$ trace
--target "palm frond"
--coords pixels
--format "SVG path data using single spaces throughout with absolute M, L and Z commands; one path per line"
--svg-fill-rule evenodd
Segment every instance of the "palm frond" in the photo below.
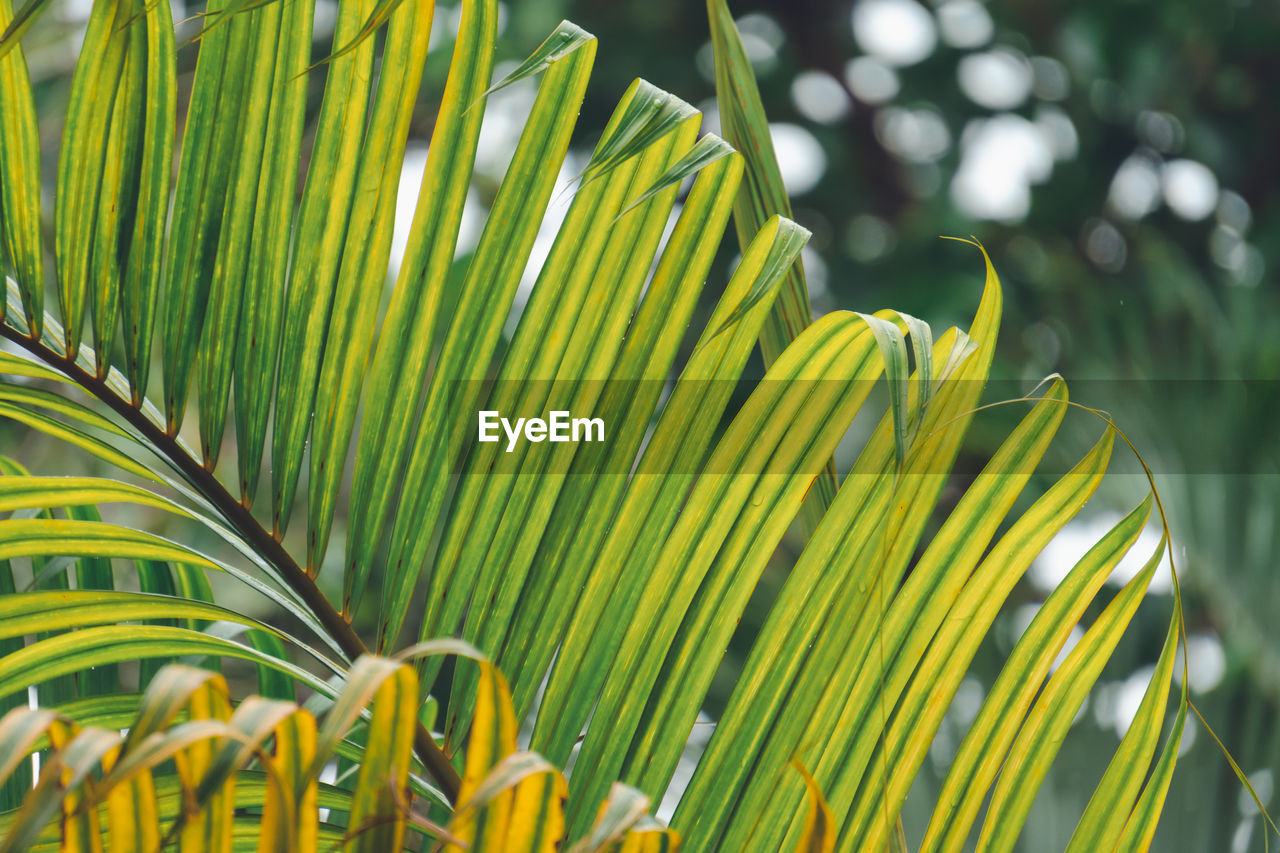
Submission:
M 397 194 L 428 52 L 432 4 L 369 0 L 341 3 L 325 59 L 312 64 L 313 0 L 212 3 L 202 35 L 171 188 L 177 122 L 174 27 L 167 5 L 97 1 L 74 76 L 57 173 L 53 250 L 59 316 L 44 311 L 38 137 L 20 34 L 44 5 L 33 0 L 17 16 L 0 0 L 0 263 L 11 277 L 0 334 L 27 355 L 0 352 L 0 416 L 68 444 L 111 472 L 65 478 L 0 463 L 0 702 L 0 742 L 18 753 L 52 750 L 38 779 L 20 761 L 0 763 L 0 808 L 6 850 L 72 842 L 130 850 L 177 838 L 192 849 L 400 849 L 418 831 L 453 849 L 523 850 L 776 849 L 901 849 L 901 807 L 964 676 L 1031 561 L 1099 488 L 1119 433 L 1110 421 L 1093 448 L 1037 495 L 1025 495 L 1074 403 L 1055 377 L 931 534 L 931 524 L 990 375 L 1003 306 L 991 260 L 973 323 L 941 332 L 899 311 L 811 315 L 799 256 L 810 234 L 790 219 L 755 82 L 724 2 L 708 0 L 726 140 L 702 134 L 697 110 L 640 78 L 627 88 L 588 158 L 570 153 L 597 41 L 567 21 L 505 79 L 492 82 L 499 8 L 495 0 L 465 1 L 403 261 L 387 288 Z M 954 761 L 923 843 L 950 850 L 977 830 L 980 848 L 1010 849 L 1077 710 L 1132 618 L 1168 545 L 1110 602 L 1058 668 L 1052 662 L 1152 514 L 1153 494 L 1103 537 L 1047 601 L 1011 653 Z M 1136 720 L 1086 808 L 1072 848 L 1149 844 L 1174 765 L 1187 697 L 1157 758 L 1182 620 L 1176 606 L 1164 652 Z M 754 592 L 797 518 L 806 535 L 667 830 L 645 816 L 663 798 Z M 488 94 L 536 75 L 538 90 L 471 257 L 455 257 Z M 592 414 L 608 425 L 596 444 L 476 442 L 480 410 L 533 418 L 554 411 Z M 883 376 L 890 402 L 842 483 L 830 459 Z M 304 636 L 216 603 L 213 576 L 234 578 Z M 235 702 L 223 677 L 173 661 L 250 662 L 263 695 Z M 708 280 L 732 210 L 743 256 L 724 286 Z M 758 342 L 768 370 L 741 405 L 734 398 Z M 300 177 L 309 93 L 324 82 L 306 173 Z M 117 523 L 117 503 L 169 520 L 154 532 Z M 562 173 L 573 201 L 552 235 L 547 214 Z M 544 263 L 526 272 L 540 232 L 554 238 Z M 162 378 L 160 406 L 148 400 L 154 348 Z M 119 664 L 144 661 L 135 693 Z M 333 787 L 317 782 L 331 761 L 342 770 Z M 319 808 L 336 809 L 345 825 L 321 825 Z M 392 655 L 408 630 L 421 640 L 395 659 Z M 411 793 L 425 797 L 427 817 L 409 809 Z M 531 751 L 517 748 L 523 723 L 531 726 Z M 443 667 L 446 653 L 480 661 Z

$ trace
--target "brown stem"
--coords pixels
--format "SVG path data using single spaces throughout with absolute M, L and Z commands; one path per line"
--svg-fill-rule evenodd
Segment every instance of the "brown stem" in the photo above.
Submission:
M 138 408 L 112 390 L 105 380 L 79 366 L 73 357 L 62 354 L 1 321 L 0 334 L 66 375 L 84 390 L 103 403 L 141 434 L 148 442 L 168 459 L 254 549 L 273 565 L 293 590 L 297 593 L 343 651 L 352 660 L 370 652 L 351 624 L 330 602 L 307 573 L 292 557 L 284 547 L 214 475 L 181 447 L 176 438 L 157 425 Z M 422 725 L 418 724 L 414 742 L 416 752 L 434 780 L 451 801 L 456 801 L 461 780 L 451 761 Z

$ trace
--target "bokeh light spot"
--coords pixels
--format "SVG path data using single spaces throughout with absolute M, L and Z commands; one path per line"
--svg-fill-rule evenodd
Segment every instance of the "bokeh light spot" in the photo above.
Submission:
M 997 48 L 989 51 L 969 55 L 962 58 L 957 67 L 957 75 L 960 86 L 965 95 L 976 104 L 994 110 L 1005 110 L 1014 108 L 1023 103 L 1032 91 L 1033 79 L 1032 66 L 1025 56 L 1009 48 Z
M 1181 122 L 1175 117 L 1165 112 L 1144 110 L 1137 116 L 1136 129 L 1141 140 L 1147 145 L 1165 154 L 1175 152 L 1182 147 L 1184 132 Z
M 1036 109 L 1035 124 L 1042 133 L 1051 150 L 1055 160 L 1064 160 L 1074 158 L 1078 152 L 1079 142 L 1078 135 L 1073 123 L 1066 113 L 1057 107 L 1049 105 L 1041 105 Z
M 1048 101 L 1059 101 L 1065 99 L 1070 90 L 1070 77 L 1066 66 L 1058 60 L 1051 57 L 1039 56 L 1030 59 L 1033 76 L 1033 92 L 1036 97 Z
M 869 214 L 861 214 L 851 219 L 846 232 L 846 248 L 852 258 L 863 263 L 869 263 L 877 261 L 892 251 L 896 243 L 896 235 L 892 226 L 882 218 Z
M 900 159 L 913 163 L 932 163 L 942 157 L 950 148 L 951 136 L 941 115 L 929 108 L 913 109 L 890 107 L 882 111 L 877 117 L 876 128 L 878 136 L 883 146 Z
M 789 195 L 801 195 L 814 188 L 822 178 L 827 166 L 827 157 L 820 143 L 810 132 L 801 126 L 789 123 L 770 123 L 769 128 L 784 185 Z
M 1035 124 L 1018 115 L 1003 113 L 988 119 L 971 121 L 961 137 L 963 157 L 951 185 L 952 199 L 960 210 L 973 218 L 1003 221 L 1019 221 L 1030 211 L 1030 186 L 1047 180 L 1053 168 L 1053 153 L 1042 132 Z
M 936 46 L 937 34 L 934 19 L 924 7 L 913 0 L 860 0 L 852 11 L 852 26 L 855 39 L 861 50 L 895 66 L 908 66 L 920 62 L 931 54 Z
M 1226 670 L 1226 659 L 1222 644 L 1215 635 L 1207 633 L 1191 633 L 1186 636 L 1186 666 L 1189 689 L 1194 693 L 1203 694 L 1212 690 L 1221 682 Z M 1174 667 L 1174 678 L 1180 685 L 1182 673 L 1183 647 L 1179 645 Z
M 851 106 L 848 96 L 840 82 L 824 71 L 807 70 L 796 75 L 791 86 L 791 97 L 799 113 L 807 119 L 822 124 L 832 124 L 844 118 L 850 112 Z
M 880 104 L 888 101 L 897 95 L 900 89 L 900 83 L 897 73 L 889 66 L 872 56 L 864 56 L 853 59 L 846 65 L 844 75 L 847 84 L 856 97 L 869 104 Z
M 935 10 L 943 42 L 951 46 L 964 49 L 981 47 L 990 41 L 994 32 L 994 26 L 990 15 L 984 6 L 976 0 L 946 0 Z
M 1109 222 L 1098 218 L 1087 221 L 1083 229 L 1082 238 L 1085 255 L 1099 270 L 1110 273 L 1118 273 L 1123 269 L 1127 258 L 1127 244 L 1122 234 Z
M 1125 219 L 1136 221 L 1151 213 L 1159 206 L 1161 197 L 1161 180 L 1159 163 L 1151 157 L 1140 153 L 1132 155 L 1123 162 L 1113 177 L 1108 194 L 1108 203 L 1113 211 Z
M 1162 184 L 1165 201 L 1177 216 L 1189 221 L 1199 221 L 1210 215 L 1217 207 L 1219 190 L 1217 178 L 1207 166 L 1189 159 L 1172 160 L 1164 167 Z

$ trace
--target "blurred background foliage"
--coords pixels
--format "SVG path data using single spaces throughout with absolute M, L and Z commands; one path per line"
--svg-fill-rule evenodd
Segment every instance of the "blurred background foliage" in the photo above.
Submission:
M 1187 611 L 1193 697 L 1268 802 L 1280 767 L 1280 572 L 1275 568 L 1280 520 L 1280 296 L 1275 283 L 1280 264 L 1280 2 L 1276 0 L 1077 0 L 1071 3 L 1022 0 L 743 0 L 731 4 L 755 67 L 796 219 L 815 233 L 804 259 L 814 310 L 898 308 L 937 324 L 967 324 L 977 300 L 978 273 L 972 251 L 937 236 L 974 234 L 989 247 L 1006 289 L 1006 316 L 990 400 L 1019 395 L 1053 371 L 1072 379 L 1073 400 L 1109 410 L 1149 459 L 1171 516 Z M 521 0 L 504 5 L 502 54 L 514 65 L 566 17 L 599 36 L 601 47 L 564 181 L 577 174 L 623 89 L 639 75 L 697 105 L 716 132 L 713 65 L 704 6 L 691 0 Z M 1172 584 L 1158 583 L 1130 638 L 1073 728 L 1076 749 L 1066 751 L 1040 793 L 1022 848 L 1061 851 L 1102 768 L 1137 707 L 1167 626 Z M 904 813 L 908 839 L 918 840 L 937 785 L 998 664 L 1053 583 L 1141 488 L 1131 465 L 1094 504 L 1094 519 L 1071 526 L 1047 550 L 1003 617 L 1005 625 L 962 689 Z M 1192 724 L 1154 850 L 1262 851 L 1260 817 L 1203 728 Z M 62 0 L 24 40 L 37 89 L 48 201 L 70 74 L 91 0 Z M 532 80 L 498 92 L 490 101 L 460 245 L 459 270 L 464 266 L 536 88 Z M 457 19 L 456 7 L 437 8 L 429 70 L 403 178 L 398 253 L 402 252 Z M 327 48 L 335 6 L 317 6 L 316 55 Z M 1019 413 L 1012 407 L 974 424 L 994 437 Z M 761 619 L 781 577 L 767 575 L 751 614 Z M 1099 432 L 1099 422 L 1077 412 L 1081 447 Z M 728 239 L 713 284 L 723 283 L 737 247 Z M 716 692 L 722 702 L 736 673 L 731 653 Z M 37 468 L 46 449 L 37 442 L 16 452 Z M 566 211 L 568 193 L 559 193 L 547 215 L 550 227 Z M 188 87 L 196 53 L 187 46 L 178 62 Z M 536 270 L 555 232 L 548 226 L 530 264 Z M 174 3 L 178 20 L 200 12 Z M 178 38 L 198 31 L 190 20 Z

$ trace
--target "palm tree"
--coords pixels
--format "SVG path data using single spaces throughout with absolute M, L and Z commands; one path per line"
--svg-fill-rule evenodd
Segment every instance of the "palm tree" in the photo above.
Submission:
M 941 333 L 900 312 L 810 314 L 799 254 L 809 234 L 789 218 L 754 81 L 724 0 L 709 0 L 725 136 L 699 135 L 700 114 L 677 98 L 637 79 L 602 132 L 512 335 L 503 333 L 569 145 L 597 42 L 566 21 L 522 65 L 492 86 L 498 10 L 494 0 L 465 0 L 404 259 L 390 291 L 385 287 L 403 159 L 428 49 L 432 4 L 355 0 L 340 5 L 328 55 L 313 65 L 310 0 L 210 4 L 178 145 L 177 40 L 168 4 L 97 0 L 71 85 L 53 203 L 52 275 L 46 274 L 36 113 L 20 39 L 45 2 L 0 3 L 0 261 L 11 273 L 0 357 L 0 415 L 96 458 L 100 476 L 30 474 L 17 459 L 0 459 L 0 695 L 12 710 L 0 724 L 0 811 L 10 850 L 60 838 L 141 850 L 178 837 L 191 849 L 311 849 L 324 838 L 368 851 L 400 848 L 411 830 L 462 849 L 648 849 L 682 840 L 688 850 L 871 849 L 903 844 L 898 813 L 959 686 L 1004 601 L 1038 552 L 1082 507 L 1104 476 L 1117 433 L 1108 420 L 1094 448 L 1020 512 L 1013 511 L 1072 404 L 1055 377 L 935 529 L 929 526 L 988 377 L 1001 315 L 1001 291 L 991 262 L 973 324 Z M 1149 496 L 1085 554 L 1018 641 L 950 767 L 922 848 L 1011 850 L 1070 723 L 1143 598 L 1167 543 L 1113 599 L 1094 600 L 1151 515 Z M 1177 755 L 1187 696 L 1160 747 L 1181 624 L 1176 611 L 1146 698 L 1082 816 L 1071 849 L 1144 849 L 1151 840 Z M 668 791 L 711 684 L 765 567 L 796 518 L 806 540 L 756 637 L 667 831 L 644 816 Z M 539 88 L 477 246 L 465 262 L 454 258 L 487 95 L 536 75 Z M 480 412 L 531 418 L 562 411 L 604 423 L 598 442 L 476 441 Z M 830 458 L 882 374 L 891 406 L 839 484 Z M 718 296 L 705 283 L 732 212 L 742 258 Z M 255 664 L 261 695 L 240 699 L 212 669 L 232 658 Z M 244 585 L 272 614 L 216 604 L 215 577 Z M 767 370 L 744 404 L 732 399 L 758 339 Z M 1099 614 L 1058 667 L 1053 664 L 1086 610 Z M 324 82 L 308 156 L 309 91 Z M 57 316 L 42 306 L 47 278 L 56 281 Z M 686 358 L 680 346 L 691 324 L 701 332 Z M 39 780 L 24 756 L 43 748 Z

